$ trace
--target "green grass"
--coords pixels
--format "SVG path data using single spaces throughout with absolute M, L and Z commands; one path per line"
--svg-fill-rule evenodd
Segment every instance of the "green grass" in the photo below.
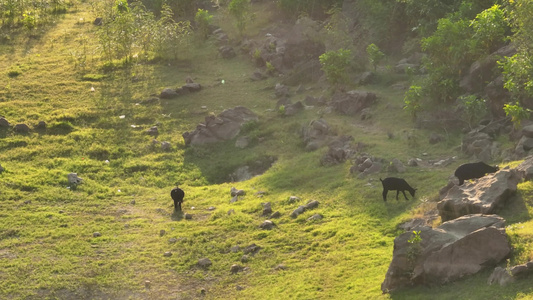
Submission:
M 414 129 L 408 113 L 402 109 L 403 94 L 383 86 L 365 87 L 379 95 L 373 119 L 364 121 L 351 117 L 324 113 L 317 107 L 292 117 L 281 117 L 274 109 L 273 87 L 278 81 L 276 77 L 254 83 L 247 78 L 255 68 L 247 56 L 225 61 L 217 57 L 217 45 L 210 40 L 185 53 L 181 61 L 168 64 L 141 61 L 132 65 L 105 72 L 99 62 L 91 23 L 79 21 L 92 19 L 89 3 L 80 3 L 77 9 L 60 16 L 53 25 L 32 34 L 14 29 L 6 43 L 0 44 L 0 69 L 6 70 L 0 83 L 0 113 L 13 124 L 26 123 L 32 128 L 40 121 L 47 122 L 47 128 L 22 135 L 9 130 L 0 131 L 0 164 L 6 169 L 0 176 L 0 299 L 97 299 L 114 297 L 120 299 L 199 299 L 203 288 L 207 299 L 445 299 L 526 298 L 533 294 L 526 280 L 504 288 L 485 285 L 489 271 L 442 287 L 420 287 L 383 295 L 380 288 L 392 256 L 394 238 L 399 234 L 397 225 L 434 207 L 438 192 L 458 164 L 467 160 L 455 150 L 461 139 L 458 133 L 450 133 L 442 144 L 429 145 L 427 130 Z M 319 161 L 326 149 L 305 153 L 299 134 L 301 127 L 322 116 L 340 134 L 348 134 L 366 145 L 365 151 L 380 158 L 408 160 L 413 157 L 441 159 L 459 155 L 457 162 L 445 168 L 409 168 L 403 176 L 418 189 L 416 201 L 382 201 L 379 179 L 390 175 L 384 172 L 360 180 L 349 174 L 350 162 L 330 167 L 321 167 Z M 202 147 L 186 147 L 180 134 L 194 129 L 209 114 L 217 114 L 236 105 L 244 105 L 259 115 L 260 121 L 245 128 L 254 141 L 247 149 L 236 149 L 233 141 Z M 522 182 L 517 200 L 502 214 L 508 218 L 510 238 L 516 250 L 511 259 L 512 264 L 525 263 L 533 254 L 533 229 L 530 216 L 533 185 Z M 276 157 L 276 163 L 261 176 L 239 183 L 228 182 L 228 175 L 241 165 L 267 156 Z M 164 88 L 181 86 L 188 75 L 203 85 L 203 90 L 180 98 L 149 103 L 144 101 Z M 186 190 L 185 212 L 192 215 L 192 221 L 172 213 L 170 190 L 177 183 Z M 271 202 L 273 211 L 279 211 L 283 217 L 273 220 L 277 227 L 270 231 L 259 230 L 263 202 Z M 165 152 L 143 131 L 157 124 L 160 134 L 156 140 L 171 142 L 171 151 Z M 73 58 L 71 52 L 81 41 L 87 42 L 87 62 L 83 67 Z M 289 216 L 292 211 L 310 200 L 320 201 L 319 207 L 293 219 Z M 67 175 L 75 171 L 85 182 L 75 188 L 68 186 Z M 241 262 L 244 248 L 254 243 L 263 249 Z M 246 190 L 247 194 L 231 204 L 230 187 Z M 214 263 L 208 270 L 199 269 L 195 263 L 205 256 Z M 231 275 L 230 266 L 237 263 L 249 267 L 247 271 Z M 249 30 L 253 34 L 266 19 L 259 19 Z M 307 219 L 318 212 L 325 217 L 315 222 Z M 288 203 L 292 195 L 300 197 L 300 202 Z M 305 94 L 296 94 L 292 100 L 304 100 Z M 408 142 L 408 135 L 416 136 L 417 144 Z M 310 93 L 320 94 L 321 90 L 311 89 Z M 167 251 L 173 252 L 171 257 L 162 256 Z M 229 251 L 238 245 L 242 251 Z M 14 69 L 18 76 L 8 75 Z

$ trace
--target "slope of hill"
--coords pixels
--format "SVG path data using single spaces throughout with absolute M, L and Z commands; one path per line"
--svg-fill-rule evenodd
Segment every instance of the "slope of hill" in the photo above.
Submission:
M 28 124 L 29 132 L 16 132 L 12 127 L 0 129 L 0 214 L 0 298 L 7 299 L 314 299 L 371 299 L 528 298 L 533 292 L 525 281 L 503 288 L 486 285 L 487 272 L 441 287 L 425 287 L 383 295 L 380 288 L 392 256 L 393 239 L 401 232 L 398 225 L 435 208 L 438 192 L 459 164 L 468 160 L 459 153 L 460 133 L 450 132 L 442 143 L 432 144 L 427 141 L 431 131 L 413 128 L 410 116 L 403 108 L 403 92 L 381 83 L 360 88 L 378 94 L 370 120 L 328 112 L 320 107 L 309 107 L 294 116 L 282 116 L 277 108 L 274 87 L 281 79 L 273 76 L 259 82 L 248 79 L 255 69 L 249 57 L 240 53 L 229 61 L 218 56 L 216 41 L 193 42 L 177 61 L 166 63 L 140 61 L 109 71 L 101 67 L 90 1 L 80 3 L 48 25 L 28 32 L 24 27 L 12 29 L 0 47 L 0 70 L 4 70 L 0 93 L 0 114 L 12 124 Z M 350 174 L 351 160 L 331 166 L 321 166 L 320 161 L 328 147 L 306 152 L 300 134 L 302 127 L 321 117 L 340 135 L 351 135 L 367 153 L 388 162 L 395 158 L 404 162 L 419 157 L 423 163 L 400 174 L 418 189 L 416 199 L 382 202 L 379 178 L 394 174 L 385 170 L 363 178 Z M 195 128 L 204 118 L 242 104 L 256 113 L 260 119 L 242 130 L 254 141 L 246 148 L 235 148 L 235 140 L 202 146 L 185 146 L 182 134 Z M 516 214 L 522 207 L 509 208 L 511 238 L 517 249 L 512 263 L 526 262 L 532 254 L 530 214 Z M 230 174 L 242 166 L 266 157 L 275 157 L 275 163 L 261 175 L 242 182 L 231 182 Z M 165 88 L 182 86 L 188 76 L 203 86 L 202 91 L 171 99 L 154 98 Z M 191 217 L 173 212 L 170 190 L 178 183 L 185 191 L 184 212 Z M 319 85 L 305 84 L 291 98 L 303 101 L 306 96 L 332 96 Z M 268 202 L 280 215 L 271 231 L 262 229 L 264 204 Z M 520 198 L 530 211 L 531 183 L 520 184 Z M 293 218 L 291 212 L 314 199 L 319 205 Z M 67 175 L 73 172 L 83 179 L 82 185 L 69 185 Z M 437 166 L 427 163 L 457 156 L 451 165 Z M 231 187 L 247 192 L 232 203 Z M 154 125 L 159 129 L 156 138 L 145 131 Z M 163 140 L 170 144 L 168 151 L 160 146 Z M 46 122 L 46 128 L 38 128 L 39 121 Z M 399 79 L 383 70 L 383 76 Z M 206 258 L 212 264 L 201 267 Z

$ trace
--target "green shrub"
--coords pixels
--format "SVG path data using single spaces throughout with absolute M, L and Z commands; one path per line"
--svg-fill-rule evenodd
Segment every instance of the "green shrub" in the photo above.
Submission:
M 405 104 L 403 108 L 408 111 L 413 119 L 414 120 L 416 119 L 417 115 L 417 113 L 421 110 L 422 92 L 422 87 L 412 85 L 414 86 L 410 86 L 409 90 L 405 93 L 404 100 L 404 104 Z
M 513 124 L 515 129 L 517 129 L 517 130 L 521 128 L 521 121 L 522 121 L 529 118 L 531 110 L 523 108 L 520 104 L 520 103 L 517 102 L 514 104 L 509 103 L 504 105 L 503 110 L 505 111 L 506 115 L 507 116 L 511 116 L 511 120 Z
M 230 14 L 234 17 L 236 22 L 236 26 L 242 36 L 244 32 L 249 18 L 250 0 L 232 0 L 229 4 L 228 9 Z
M 203 39 L 207 39 L 209 32 L 209 26 L 211 22 L 213 16 L 209 14 L 210 13 L 206 10 L 200 9 L 199 8 L 195 16 L 195 21 L 198 28 L 198 30 Z
M 460 101 L 464 108 L 464 117 L 467 121 L 470 127 L 472 128 L 472 125 L 479 122 L 483 118 L 487 112 L 486 100 L 479 98 L 474 95 L 469 95 L 467 96 L 460 97 Z
M 351 50 L 341 48 L 336 51 L 329 51 L 319 56 L 319 58 L 322 69 L 325 73 L 328 80 L 331 84 L 345 83 L 347 80 L 347 69 L 350 63 L 352 54 Z
M 366 49 L 367 54 L 370 62 L 374 69 L 375 71 L 377 67 L 377 65 L 384 57 L 386 55 L 382 52 L 380 50 L 376 45 L 372 43 L 373 44 L 368 45 Z

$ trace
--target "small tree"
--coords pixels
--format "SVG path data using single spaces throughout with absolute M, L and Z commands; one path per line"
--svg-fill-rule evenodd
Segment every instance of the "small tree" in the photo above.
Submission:
M 472 128 L 472 124 L 479 122 L 481 119 L 487 112 L 486 100 L 479 98 L 474 95 L 467 95 L 469 96 L 464 96 L 460 98 L 460 100 L 464 107 L 464 117 L 466 118 L 470 128 Z
M 414 120 L 416 119 L 417 115 L 417 114 L 421 109 L 422 92 L 422 88 L 419 86 L 414 86 L 413 84 L 405 94 L 404 99 L 404 104 L 405 104 L 403 108 L 409 112 Z
M 511 120 L 516 130 L 520 129 L 521 125 L 521 121 L 522 121 L 529 118 L 531 110 L 523 108 L 520 104 L 521 103 L 516 102 L 514 105 L 510 103 L 506 104 L 505 104 L 503 108 L 506 114 L 506 116 L 511 116 Z
M 200 9 L 199 8 L 195 16 L 195 21 L 198 28 L 198 30 L 200 34 L 204 40 L 207 39 L 209 32 L 209 26 L 211 22 L 213 16 L 209 14 L 210 13 L 206 10 Z
M 343 83 L 347 81 L 347 69 L 351 60 L 351 50 L 344 49 L 340 49 L 336 51 L 329 51 L 319 56 L 319 58 L 322 68 L 325 73 L 328 80 L 331 84 Z
M 366 49 L 370 63 L 371 63 L 374 69 L 374 72 L 377 68 L 377 66 L 382 59 L 383 59 L 385 55 L 376 45 L 372 43 L 373 44 L 368 45 Z
M 232 0 L 229 4 L 228 8 L 231 15 L 235 18 L 236 22 L 236 26 L 242 36 L 243 35 L 249 18 L 249 14 L 250 0 Z

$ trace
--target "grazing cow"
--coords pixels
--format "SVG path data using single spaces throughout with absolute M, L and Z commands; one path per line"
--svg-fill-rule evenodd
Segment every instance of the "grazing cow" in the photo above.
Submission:
M 175 211 L 181 211 L 181 205 L 183 201 L 185 194 L 183 190 L 178 187 L 176 187 L 171 190 L 171 196 L 174 202 L 174 207 Z
M 416 189 L 412 188 L 404 179 L 401 178 L 389 177 L 383 180 L 380 178 L 381 183 L 382 181 L 383 189 L 383 193 L 382 193 L 384 202 L 385 201 L 387 201 L 387 194 L 389 190 L 397 190 L 396 199 L 397 201 L 400 190 L 402 192 L 406 200 L 409 200 L 406 195 L 405 193 L 406 189 L 410 193 L 413 198 L 414 198 Z
M 476 163 L 469 163 L 459 166 L 456 170 L 454 174 L 459 180 L 459 185 L 463 184 L 465 180 L 471 179 L 475 179 L 480 178 L 484 176 L 488 173 L 493 173 L 499 170 L 498 166 L 493 167 L 482 162 L 478 162 Z

